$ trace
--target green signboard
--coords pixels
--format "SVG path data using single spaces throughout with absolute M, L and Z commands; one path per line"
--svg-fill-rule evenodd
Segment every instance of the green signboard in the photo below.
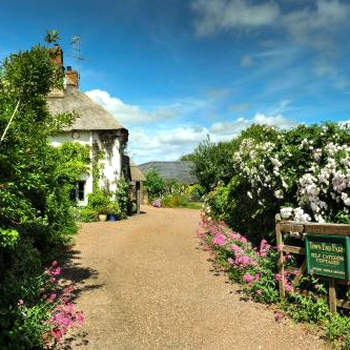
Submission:
M 350 280 L 350 238 L 349 236 L 322 235 L 306 234 L 305 240 L 306 246 L 307 272 L 311 274 L 341 279 Z

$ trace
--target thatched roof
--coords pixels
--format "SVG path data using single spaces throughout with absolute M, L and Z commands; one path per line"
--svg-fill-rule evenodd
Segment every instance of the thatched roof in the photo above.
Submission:
M 77 87 L 68 86 L 63 94 L 50 94 L 47 101 L 50 112 L 54 114 L 70 113 L 74 112 L 78 114 L 79 118 L 77 118 L 71 127 L 66 130 L 111 130 L 126 129 L 115 118 L 115 117 L 108 112 L 100 105 L 92 100 L 85 94 L 81 92 Z
M 140 182 L 145 181 L 145 177 L 144 175 L 140 169 L 134 162 L 130 161 L 130 167 L 131 181 L 135 182 L 139 181 Z
M 166 180 L 175 180 L 181 184 L 194 184 L 199 182 L 196 176 L 192 174 L 192 170 L 194 166 L 194 163 L 190 161 L 174 161 L 172 162 L 150 162 L 139 165 L 139 167 L 144 174 L 152 170 L 156 171 L 158 174 Z

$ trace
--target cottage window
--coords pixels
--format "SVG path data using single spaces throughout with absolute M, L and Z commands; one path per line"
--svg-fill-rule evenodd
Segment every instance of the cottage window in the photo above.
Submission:
M 84 201 L 85 197 L 85 189 L 86 181 L 80 181 L 75 184 L 75 187 L 71 193 L 71 200 L 76 202 L 80 201 Z
M 85 198 L 85 183 L 87 182 L 83 181 L 79 181 L 77 185 L 77 197 L 79 201 L 83 201 Z

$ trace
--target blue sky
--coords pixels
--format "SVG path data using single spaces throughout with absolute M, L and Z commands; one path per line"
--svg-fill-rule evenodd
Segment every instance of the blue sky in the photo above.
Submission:
M 150 160 L 173 160 L 189 152 L 208 134 L 216 141 L 229 139 L 254 122 L 286 127 L 301 123 L 311 123 L 325 120 L 344 121 L 350 119 L 350 35 L 350 1 L 340 0 L 169 0 L 79 1 L 10 1 L 4 0 L 0 15 L 0 59 L 12 52 L 28 48 L 42 39 L 47 29 L 58 29 L 62 38 L 61 43 L 65 53 L 65 64 L 75 66 L 70 43 L 71 36 L 76 33 L 81 37 L 82 55 L 85 59 L 81 65 L 81 90 L 100 103 L 128 128 L 130 133 L 129 154 L 139 163 Z

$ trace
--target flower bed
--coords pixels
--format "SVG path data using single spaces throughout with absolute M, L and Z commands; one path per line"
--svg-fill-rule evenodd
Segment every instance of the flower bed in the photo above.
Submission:
M 197 234 L 205 245 L 214 252 L 217 261 L 225 270 L 232 281 L 240 283 L 243 287 L 243 291 L 255 301 L 265 303 L 275 303 L 278 308 L 274 313 L 275 320 L 279 322 L 287 315 L 297 321 L 317 324 L 324 333 L 326 337 L 338 347 L 345 349 L 350 349 L 350 328 L 346 327 L 350 324 L 350 318 L 346 311 L 342 310 L 342 315 L 334 315 L 329 312 L 327 301 L 323 298 L 327 290 L 325 282 L 314 277 L 306 276 L 294 288 L 291 282 L 293 278 L 292 274 L 286 273 L 282 276 L 277 271 L 277 254 L 279 247 L 273 247 L 263 238 L 256 248 L 248 241 L 246 237 L 230 229 L 228 225 L 222 221 L 217 221 L 211 217 L 202 213 L 200 227 Z M 284 279 L 287 296 L 285 300 L 280 300 L 278 289 L 278 281 L 282 278 Z M 294 264 L 293 258 L 289 253 L 284 256 L 286 264 Z M 298 293 L 298 287 L 309 290 L 308 297 Z
M 276 251 L 264 238 L 260 243 L 259 248 L 254 248 L 247 238 L 239 233 L 233 231 L 223 222 L 218 222 L 202 214 L 200 226 L 204 232 L 198 231 L 200 237 L 216 254 L 218 262 L 224 267 L 232 280 L 243 284 L 245 292 L 255 300 L 269 303 L 278 301 L 279 296 L 278 291 L 278 281 L 280 277 L 277 273 L 276 264 Z M 286 278 L 286 286 L 289 285 Z
M 61 273 L 61 269 L 57 261 L 53 261 L 50 267 L 47 268 L 42 275 L 33 280 L 29 289 L 23 289 L 22 294 L 22 298 L 17 301 L 17 305 L 12 307 L 11 317 L 15 320 L 13 326 L 8 334 L 8 342 L 12 343 L 14 349 L 31 348 L 44 348 L 49 349 L 53 348 L 62 341 L 64 335 L 71 330 L 76 328 L 84 322 L 84 313 L 77 310 L 72 302 L 75 288 L 74 285 L 67 285 L 65 281 L 59 277 Z

